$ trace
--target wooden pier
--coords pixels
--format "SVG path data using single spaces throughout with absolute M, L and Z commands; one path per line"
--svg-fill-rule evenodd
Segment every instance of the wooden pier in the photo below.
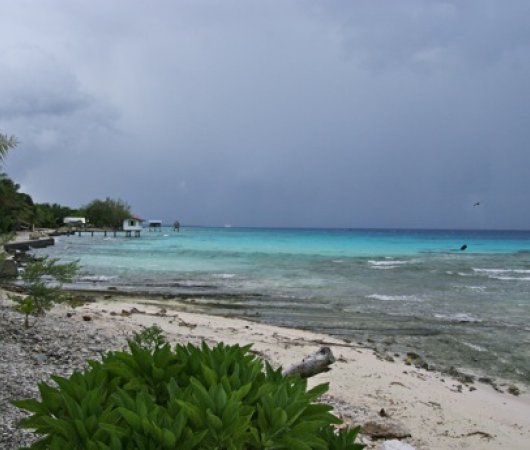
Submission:
M 139 238 L 141 235 L 141 230 L 127 230 L 105 229 L 77 229 L 70 234 L 76 234 L 81 237 L 84 234 L 89 234 L 93 237 L 96 234 L 102 234 L 106 237 L 111 234 L 114 237 L 120 236 L 129 237 L 135 237 Z

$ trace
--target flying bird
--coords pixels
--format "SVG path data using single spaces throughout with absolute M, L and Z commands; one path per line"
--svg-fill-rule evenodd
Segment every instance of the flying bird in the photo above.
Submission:
M 474 207 L 479 206 L 480 206 L 480 202 L 477 202 L 473 204 Z

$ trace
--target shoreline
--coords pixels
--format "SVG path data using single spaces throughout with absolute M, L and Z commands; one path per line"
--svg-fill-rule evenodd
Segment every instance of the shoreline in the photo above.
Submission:
M 530 330 L 523 319 L 528 313 L 525 277 L 524 260 L 502 258 L 498 261 L 463 254 L 449 259 L 431 254 L 399 259 L 383 257 L 387 250 L 373 258 L 354 256 L 342 259 L 333 249 L 334 241 L 323 241 L 315 255 L 299 242 L 299 236 L 285 244 L 286 236 L 267 235 L 272 251 L 265 249 L 262 235 L 226 236 L 222 234 L 201 234 L 167 235 L 152 233 L 140 242 L 121 239 L 97 239 L 70 237 L 58 240 L 55 247 L 35 252 L 36 256 L 49 254 L 69 262 L 81 258 L 84 266 L 76 280 L 67 287 L 75 290 L 98 291 L 104 296 L 121 291 L 146 297 L 161 296 L 167 301 L 180 303 L 208 314 L 233 316 L 324 333 L 355 342 L 359 340 L 372 343 L 390 357 L 397 352 L 402 358 L 407 352 L 421 354 L 421 363 L 443 372 L 453 372 L 452 367 L 461 367 L 471 376 L 495 383 L 500 380 L 530 385 L 530 355 L 525 344 L 530 338 Z M 389 247 L 395 244 L 408 249 L 426 244 L 423 238 L 404 245 L 392 235 Z M 240 241 L 239 237 L 250 241 L 240 252 L 233 244 Z M 212 245 L 204 246 L 204 239 L 212 239 Z
M 519 396 L 496 392 L 491 386 L 481 383 L 466 385 L 443 374 L 415 367 L 397 359 L 393 362 L 387 361 L 370 349 L 351 344 L 330 336 L 296 329 L 283 328 L 242 319 L 223 317 L 188 311 L 158 303 L 152 298 L 133 297 L 110 291 L 111 298 L 104 298 L 102 293 L 95 294 L 95 301 L 73 308 L 59 304 L 45 317 L 39 319 L 33 333 L 46 326 L 60 328 L 62 335 L 82 340 L 83 333 L 98 341 L 97 350 L 102 351 L 119 348 L 133 332 L 147 326 L 156 325 L 163 329 L 170 343 L 183 342 L 198 343 L 203 340 L 211 344 L 219 342 L 244 344 L 253 343 L 253 350 L 275 365 L 287 366 L 318 350 L 324 343 L 331 348 L 337 360 L 331 367 L 331 371 L 317 375 L 309 381 L 310 385 L 329 382 L 330 388 L 326 400 L 336 405 L 336 411 L 349 425 L 362 424 L 368 431 L 379 424 L 412 436 L 403 440 L 418 449 L 461 449 L 526 448 L 530 434 L 530 394 L 526 390 Z M 22 321 L 22 316 L 8 310 L 5 291 L 1 290 L 3 320 Z M 380 443 L 364 436 L 369 448 L 378 448 Z M 29 369 L 55 369 L 51 364 L 35 365 Z M 85 354 L 71 356 L 80 364 Z M 69 364 L 61 367 L 67 373 L 73 367 Z M 86 348 L 96 348 L 88 342 Z M 381 409 L 387 417 L 380 417 Z M 1 359 L 0 364 L 11 363 Z M 83 321 L 83 315 L 91 319 Z
M 308 327 L 286 326 L 263 319 L 260 313 L 242 315 L 235 312 L 228 312 L 217 309 L 217 304 L 198 301 L 206 298 L 210 301 L 238 298 L 231 293 L 200 292 L 193 292 L 167 293 L 152 291 L 148 289 L 131 291 L 112 286 L 111 287 L 90 289 L 81 287 L 64 289 L 84 301 L 90 302 L 96 299 L 123 301 L 127 303 L 135 299 L 163 308 L 176 309 L 187 312 L 219 317 L 239 319 L 255 323 L 308 332 L 328 336 L 342 345 L 369 349 L 375 352 L 378 357 L 388 361 L 401 360 L 410 365 L 443 375 L 455 378 L 465 384 L 481 383 L 488 384 L 499 392 L 510 392 L 514 389 L 526 391 L 530 390 L 530 379 L 526 382 L 516 377 L 511 378 L 494 375 L 482 369 L 456 364 L 444 364 L 424 358 L 421 351 L 410 345 L 402 345 L 397 349 L 393 348 L 387 339 L 378 339 L 376 332 L 371 337 L 363 338 L 343 337 L 339 334 L 335 334 L 320 330 L 315 330 Z M 222 308 L 226 309 L 227 305 L 223 303 Z M 393 338 L 392 343 L 397 343 Z

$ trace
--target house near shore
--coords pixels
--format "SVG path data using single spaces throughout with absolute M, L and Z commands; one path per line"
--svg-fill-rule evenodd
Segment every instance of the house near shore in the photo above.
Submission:
M 150 232 L 153 231 L 161 231 L 162 223 L 162 221 L 160 220 L 149 220 L 148 224 L 148 228 Z
M 126 236 L 130 237 L 134 234 L 135 237 L 139 237 L 140 233 L 143 228 L 142 224 L 144 220 L 137 216 L 132 216 L 124 220 L 122 227 L 126 234 Z
M 132 216 L 126 219 L 124 219 L 122 227 L 124 231 L 141 231 L 143 228 L 142 224 L 144 220 L 137 216 Z

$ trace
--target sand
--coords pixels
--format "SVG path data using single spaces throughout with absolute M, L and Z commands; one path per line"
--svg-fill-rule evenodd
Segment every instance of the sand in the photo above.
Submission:
M 418 449 L 528 449 L 530 440 L 530 394 L 525 386 L 520 386 L 521 396 L 498 392 L 488 384 L 476 383 L 466 385 L 443 374 L 406 365 L 402 358 L 395 358 L 394 362 L 387 361 L 372 350 L 355 343 L 350 344 L 326 335 L 256 323 L 244 320 L 182 311 L 175 305 L 150 299 L 132 298 L 113 294 L 111 300 L 100 295 L 96 301 L 77 307 L 74 315 L 66 318 L 68 307 L 63 305 L 56 306 L 49 314 L 54 321 L 59 321 L 74 333 L 77 329 L 92 328 L 99 336 L 130 335 L 146 326 L 156 325 L 163 329 L 170 342 L 199 343 L 203 340 L 211 344 L 222 342 L 242 345 L 252 343 L 254 350 L 275 365 L 289 366 L 325 345 L 331 348 L 337 360 L 329 372 L 320 374 L 310 379 L 310 385 L 326 382 L 330 384 L 329 396 L 325 399 L 336 405 L 336 411 L 350 425 L 382 423 L 402 434 L 411 434 L 402 440 Z M 380 448 L 381 442 L 364 437 L 370 448 Z M 383 409 L 387 417 L 381 418 L 379 412 Z M 91 321 L 84 321 L 82 316 L 89 316 Z
M 383 360 L 370 349 L 356 347 L 328 336 L 304 331 L 271 326 L 242 320 L 166 309 L 148 300 L 121 298 L 94 302 L 78 308 L 80 314 L 90 315 L 93 323 L 122 333 L 148 326 L 157 325 L 164 330 L 171 342 L 218 342 L 246 344 L 251 342 L 254 349 L 275 364 L 287 366 L 318 350 L 324 343 L 331 348 L 337 360 L 330 372 L 317 375 L 310 380 L 310 385 L 329 381 L 331 401 L 338 403 L 338 412 L 344 412 L 347 422 L 363 423 L 380 420 L 378 412 L 383 408 L 390 420 L 401 423 L 412 436 L 403 440 L 419 449 L 529 449 L 530 435 L 530 394 L 523 389 L 520 396 L 497 392 L 491 386 L 481 383 L 466 385 L 439 373 L 415 368 L 397 359 L 393 362 Z M 139 312 L 125 314 L 135 307 Z M 371 443 L 370 447 L 376 448 L 379 444 Z

